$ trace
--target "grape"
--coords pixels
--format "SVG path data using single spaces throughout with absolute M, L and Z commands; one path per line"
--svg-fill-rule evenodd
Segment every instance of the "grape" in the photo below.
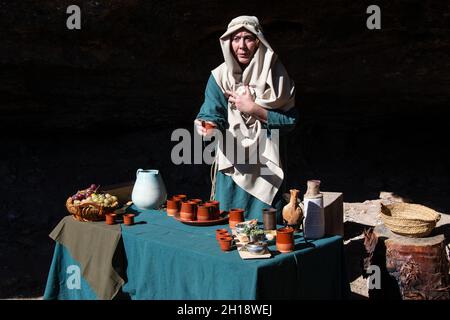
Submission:
M 95 184 L 91 184 L 90 189 L 95 190 L 97 189 L 97 185 Z

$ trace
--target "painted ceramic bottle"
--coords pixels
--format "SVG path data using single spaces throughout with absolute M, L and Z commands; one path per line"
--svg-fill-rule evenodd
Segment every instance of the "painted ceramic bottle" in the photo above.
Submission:
M 318 239 L 324 237 L 325 226 L 324 215 L 323 194 L 319 191 L 320 184 L 320 180 L 309 180 L 307 183 L 307 191 L 304 196 L 304 212 L 305 216 L 304 225 L 304 234 L 305 238 L 310 239 Z
M 132 195 L 132 200 L 134 204 L 140 209 L 148 210 L 149 209 L 157 209 L 165 202 L 167 198 L 167 194 L 166 189 L 159 170 L 150 170 L 138 169 L 136 181 L 133 188 Z

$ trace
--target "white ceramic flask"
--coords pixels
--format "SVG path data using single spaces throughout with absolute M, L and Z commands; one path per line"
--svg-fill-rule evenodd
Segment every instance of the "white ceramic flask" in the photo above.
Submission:
M 135 206 L 136 206 L 140 209 L 148 210 L 149 209 L 158 209 L 167 199 L 167 194 L 166 189 L 159 170 L 150 170 L 138 169 L 136 175 L 137 177 L 133 188 L 132 195 L 132 200 Z
M 319 190 L 320 182 L 319 180 L 309 180 L 307 183 L 308 188 L 306 193 L 304 196 L 304 214 L 305 218 L 304 223 L 304 234 L 305 238 L 310 239 L 318 239 L 323 237 L 325 232 L 324 210 L 323 199 L 323 194 L 321 194 Z

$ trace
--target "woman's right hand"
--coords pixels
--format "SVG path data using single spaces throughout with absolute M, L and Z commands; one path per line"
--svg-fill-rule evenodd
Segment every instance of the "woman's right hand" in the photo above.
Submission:
M 199 119 L 195 119 L 194 123 L 198 134 L 204 137 L 208 137 L 212 135 L 214 131 L 214 130 L 217 126 L 214 122 L 201 120 Z M 206 123 L 206 127 L 205 125 Z

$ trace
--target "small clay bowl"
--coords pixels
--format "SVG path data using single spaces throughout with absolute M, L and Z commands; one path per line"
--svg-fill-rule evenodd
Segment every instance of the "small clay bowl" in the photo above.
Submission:
M 265 242 L 250 242 L 245 245 L 245 246 L 248 252 L 252 253 L 250 254 L 260 255 L 265 253 L 267 248 L 267 243 Z
M 111 213 L 110 214 L 106 214 L 105 219 L 106 224 L 111 225 L 112 225 L 116 223 L 116 220 L 117 214 Z
M 233 238 L 231 236 L 227 236 L 225 237 L 220 237 L 219 240 L 220 247 L 222 251 L 230 251 L 232 246 Z
M 216 232 L 216 240 L 219 240 L 220 237 L 225 237 L 230 236 L 227 229 L 217 229 Z
M 216 125 L 209 123 L 205 121 L 202 121 L 202 125 L 205 129 L 209 130 L 210 129 L 215 129 L 216 127 Z
M 127 225 L 132 225 L 134 224 L 134 220 L 135 214 L 125 214 L 123 218 L 124 224 Z

